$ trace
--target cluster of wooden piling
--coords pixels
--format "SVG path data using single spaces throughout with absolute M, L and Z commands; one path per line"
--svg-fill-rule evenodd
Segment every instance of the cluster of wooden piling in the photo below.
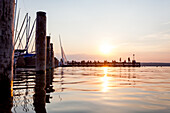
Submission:
M 36 35 L 35 39 L 36 43 L 36 54 L 31 57 L 26 57 L 22 56 L 22 55 L 17 58 L 16 63 L 16 67 L 19 68 L 36 68 L 37 71 L 45 71 L 47 69 L 51 69 L 58 66 L 58 62 L 57 58 L 54 58 L 53 42 L 52 44 L 50 41 L 51 36 L 46 36 L 46 13 L 44 12 L 37 12 L 36 25 Z
M 51 38 L 50 36 L 46 36 L 46 13 L 44 12 L 37 12 L 36 33 L 36 71 L 38 72 L 42 71 L 41 72 L 46 70 L 47 69 L 51 69 L 57 66 L 58 65 L 54 63 L 57 63 L 54 61 L 58 59 L 54 59 L 54 56 L 53 43 L 50 43 L 50 38 Z
M 2 92 L 0 93 L 0 112 L 11 112 L 10 109 L 12 108 L 12 104 L 13 90 L 12 91 L 13 83 L 13 75 L 14 47 L 14 14 L 15 4 L 15 0 L 0 0 L 0 89 Z M 44 12 L 37 12 L 36 27 L 36 57 L 32 58 L 33 59 L 25 58 L 23 58 L 23 62 L 25 63 L 26 59 L 28 60 L 27 61 L 31 60 L 35 61 L 36 72 L 42 72 L 43 76 L 39 75 L 39 77 L 41 76 L 44 82 L 46 78 L 46 69 L 52 69 L 56 66 L 57 66 L 58 61 L 54 56 L 53 45 L 50 41 L 50 37 L 46 35 L 46 13 Z M 37 98 L 41 96 L 41 94 L 37 94 Z M 44 89 L 45 85 L 41 84 L 43 85 L 42 90 Z M 5 107 L 2 110 L 1 108 Z M 42 93 L 43 95 L 46 93 Z M 38 102 L 40 102 L 39 99 Z M 8 106 L 9 108 L 6 107 Z M 2 111 L 5 110 L 7 111 Z

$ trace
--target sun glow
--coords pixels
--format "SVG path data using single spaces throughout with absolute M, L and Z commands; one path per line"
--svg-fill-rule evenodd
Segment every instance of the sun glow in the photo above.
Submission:
M 112 52 L 113 46 L 112 46 L 108 44 L 104 44 L 106 45 L 101 45 L 100 48 L 101 53 L 106 54 L 110 54 Z

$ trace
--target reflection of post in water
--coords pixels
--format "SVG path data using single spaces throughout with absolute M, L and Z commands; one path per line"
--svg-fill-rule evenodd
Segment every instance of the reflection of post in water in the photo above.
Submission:
M 10 81 L 8 79 L 4 79 L 0 78 L 0 91 L 1 89 L 0 96 L 0 113 L 12 113 L 11 110 L 11 109 L 13 105 L 13 92 L 11 88 L 13 83 L 12 84 L 12 80 L 10 85 Z
M 61 80 L 65 77 L 63 76 L 64 74 L 63 68 L 62 66 L 61 71 L 60 81 L 59 84 L 60 82 L 59 91 L 58 90 L 59 94 L 58 92 L 59 101 L 62 101 L 62 97 L 60 96 L 60 92 L 63 92 L 64 88 L 62 88 L 63 82 L 65 80 Z
M 46 103 L 50 103 L 50 98 L 53 98 L 51 97 L 50 97 L 50 93 L 55 91 L 53 88 L 52 83 L 53 79 L 54 69 L 49 69 L 46 73 Z
M 64 73 L 63 68 L 62 66 L 61 73 L 61 78 L 63 78 Z
M 26 73 L 25 76 L 26 78 L 25 79 L 26 85 L 25 83 L 26 89 L 24 97 L 24 100 L 23 111 L 28 112 L 29 111 L 28 104 L 29 98 L 27 98 L 28 94 L 28 73 Z
M 45 89 L 46 81 L 46 73 L 42 73 L 40 74 L 36 74 L 35 87 L 34 102 L 33 104 L 35 108 L 36 113 L 46 113 L 45 105 L 46 101 L 45 102 L 46 98 L 46 93 Z
M 61 86 L 61 92 L 63 92 L 63 87 L 62 89 L 63 81 L 65 80 L 61 80 L 65 77 L 62 75 L 64 75 L 63 66 L 61 69 L 61 75 L 60 79 L 61 83 L 60 88 Z
M 121 79 L 122 73 L 122 67 L 120 67 L 119 72 L 119 76 Z

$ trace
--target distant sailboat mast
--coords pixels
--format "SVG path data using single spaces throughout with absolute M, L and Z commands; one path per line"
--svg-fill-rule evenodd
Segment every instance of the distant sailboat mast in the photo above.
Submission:
M 67 65 L 67 59 L 64 52 L 61 42 L 61 39 L 59 34 L 60 45 L 61 49 L 62 62 L 60 63 L 63 65 Z

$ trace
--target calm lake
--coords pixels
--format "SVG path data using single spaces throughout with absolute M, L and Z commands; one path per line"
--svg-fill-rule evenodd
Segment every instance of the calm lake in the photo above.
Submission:
M 45 113 L 43 112 L 51 113 L 170 113 L 170 67 L 65 67 L 63 68 L 57 68 L 54 70 L 46 73 L 46 75 L 41 74 L 39 75 L 35 75 L 34 72 L 22 72 L 15 74 L 14 78 L 13 95 L 13 102 L 12 113 Z M 45 80 L 45 75 L 47 77 Z

